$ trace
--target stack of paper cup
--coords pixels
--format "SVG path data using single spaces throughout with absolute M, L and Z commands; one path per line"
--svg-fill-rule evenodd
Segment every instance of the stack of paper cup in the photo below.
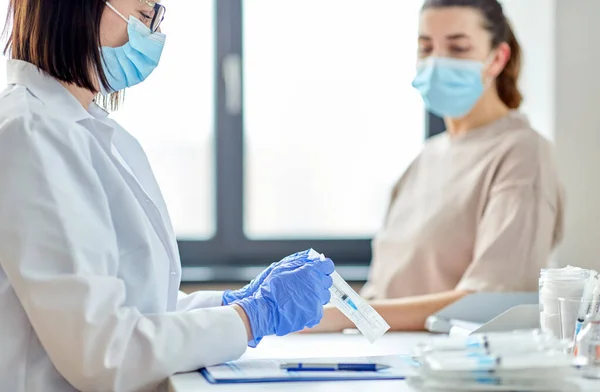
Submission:
M 586 283 L 591 275 L 589 270 L 571 266 L 566 267 L 558 269 L 543 269 L 540 276 L 539 285 L 540 321 L 542 331 L 550 332 L 558 338 L 560 338 L 562 329 L 560 312 L 564 322 L 576 321 L 580 303 Z M 560 299 L 573 300 L 568 302 L 570 305 L 561 307 Z

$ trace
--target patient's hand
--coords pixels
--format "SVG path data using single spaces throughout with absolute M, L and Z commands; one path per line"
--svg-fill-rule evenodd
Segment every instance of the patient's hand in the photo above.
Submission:
M 342 313 L 336 308 L 332 305 L 326 305 L 323 310 L 323 317 L 320 324 L 312 328 L 305 328 L 302 332 L 298 332 L 303 334 L 310 333 L 326 333 L 341 332 L 345 329 L 354 327 L 353 323 Z

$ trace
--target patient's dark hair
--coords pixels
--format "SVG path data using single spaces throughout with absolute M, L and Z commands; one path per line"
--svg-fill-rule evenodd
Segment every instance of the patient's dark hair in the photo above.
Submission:
M 492 37 L 491 44 L 492 48 L 497 48 L 501 43 L 506 42 L 510 46 L 511 52 L 511 56 L 504 69 L 497 78 L 496 83 L 497 92 L 501 100 L 511 109 L 516 109 L 521 105 L 523 98 L 518 86 L 518 80 L 521 69 L 522 52 L 518 41 L 514 33 L 510 22 L 505 15 L 501 4 L 496 0 L 425 0 L 422 8 L 422 12 L 431 8 L 456 7 L 465 7 L 474 9 L 479 11 L 483 17 L 484 21 L 483 27 L 490 32 Z

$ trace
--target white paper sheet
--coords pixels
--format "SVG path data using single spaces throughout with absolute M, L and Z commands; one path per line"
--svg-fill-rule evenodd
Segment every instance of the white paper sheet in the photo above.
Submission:
M 232 382 L 236 380 L 249 382 L 256 381 L 274 381 L 279 380 L 283 381 L 319 379 L 379 379 L 402 378 L 416 374 L 415 364 L 410 356 L 404 355 L 395 355 L 391 356 L 371 357 L 316 358 L 288 359 L 256 359 L 240 360 L 206 368 L 204 372 L 209 374 L 214 382 Z M 390 366 L 390 368 L 375 372 L 355 371 L 290 371 L 280 368 L 283 363 L 329 363 L 333 364 L 342 363 L 375 363 Z

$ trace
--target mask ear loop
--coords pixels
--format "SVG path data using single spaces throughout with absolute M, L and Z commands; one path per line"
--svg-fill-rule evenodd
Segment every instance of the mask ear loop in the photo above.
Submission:
M 129 24 L 129 20 L 124 16 L 113 6 L 109 2 L 105 2 L 106 6 L 107 6 L 112 10 L 119 16 L 127 23 Z
M 490 66 L 493 61 L 496 54 L 496 51 L 494 50 L 488 56 L 483 63 L 483 69 L 485 70 Z M 486 90 L 490 87 L 497 77 L 486 77 L 487 80 L 484 83 L 484 90 Z

